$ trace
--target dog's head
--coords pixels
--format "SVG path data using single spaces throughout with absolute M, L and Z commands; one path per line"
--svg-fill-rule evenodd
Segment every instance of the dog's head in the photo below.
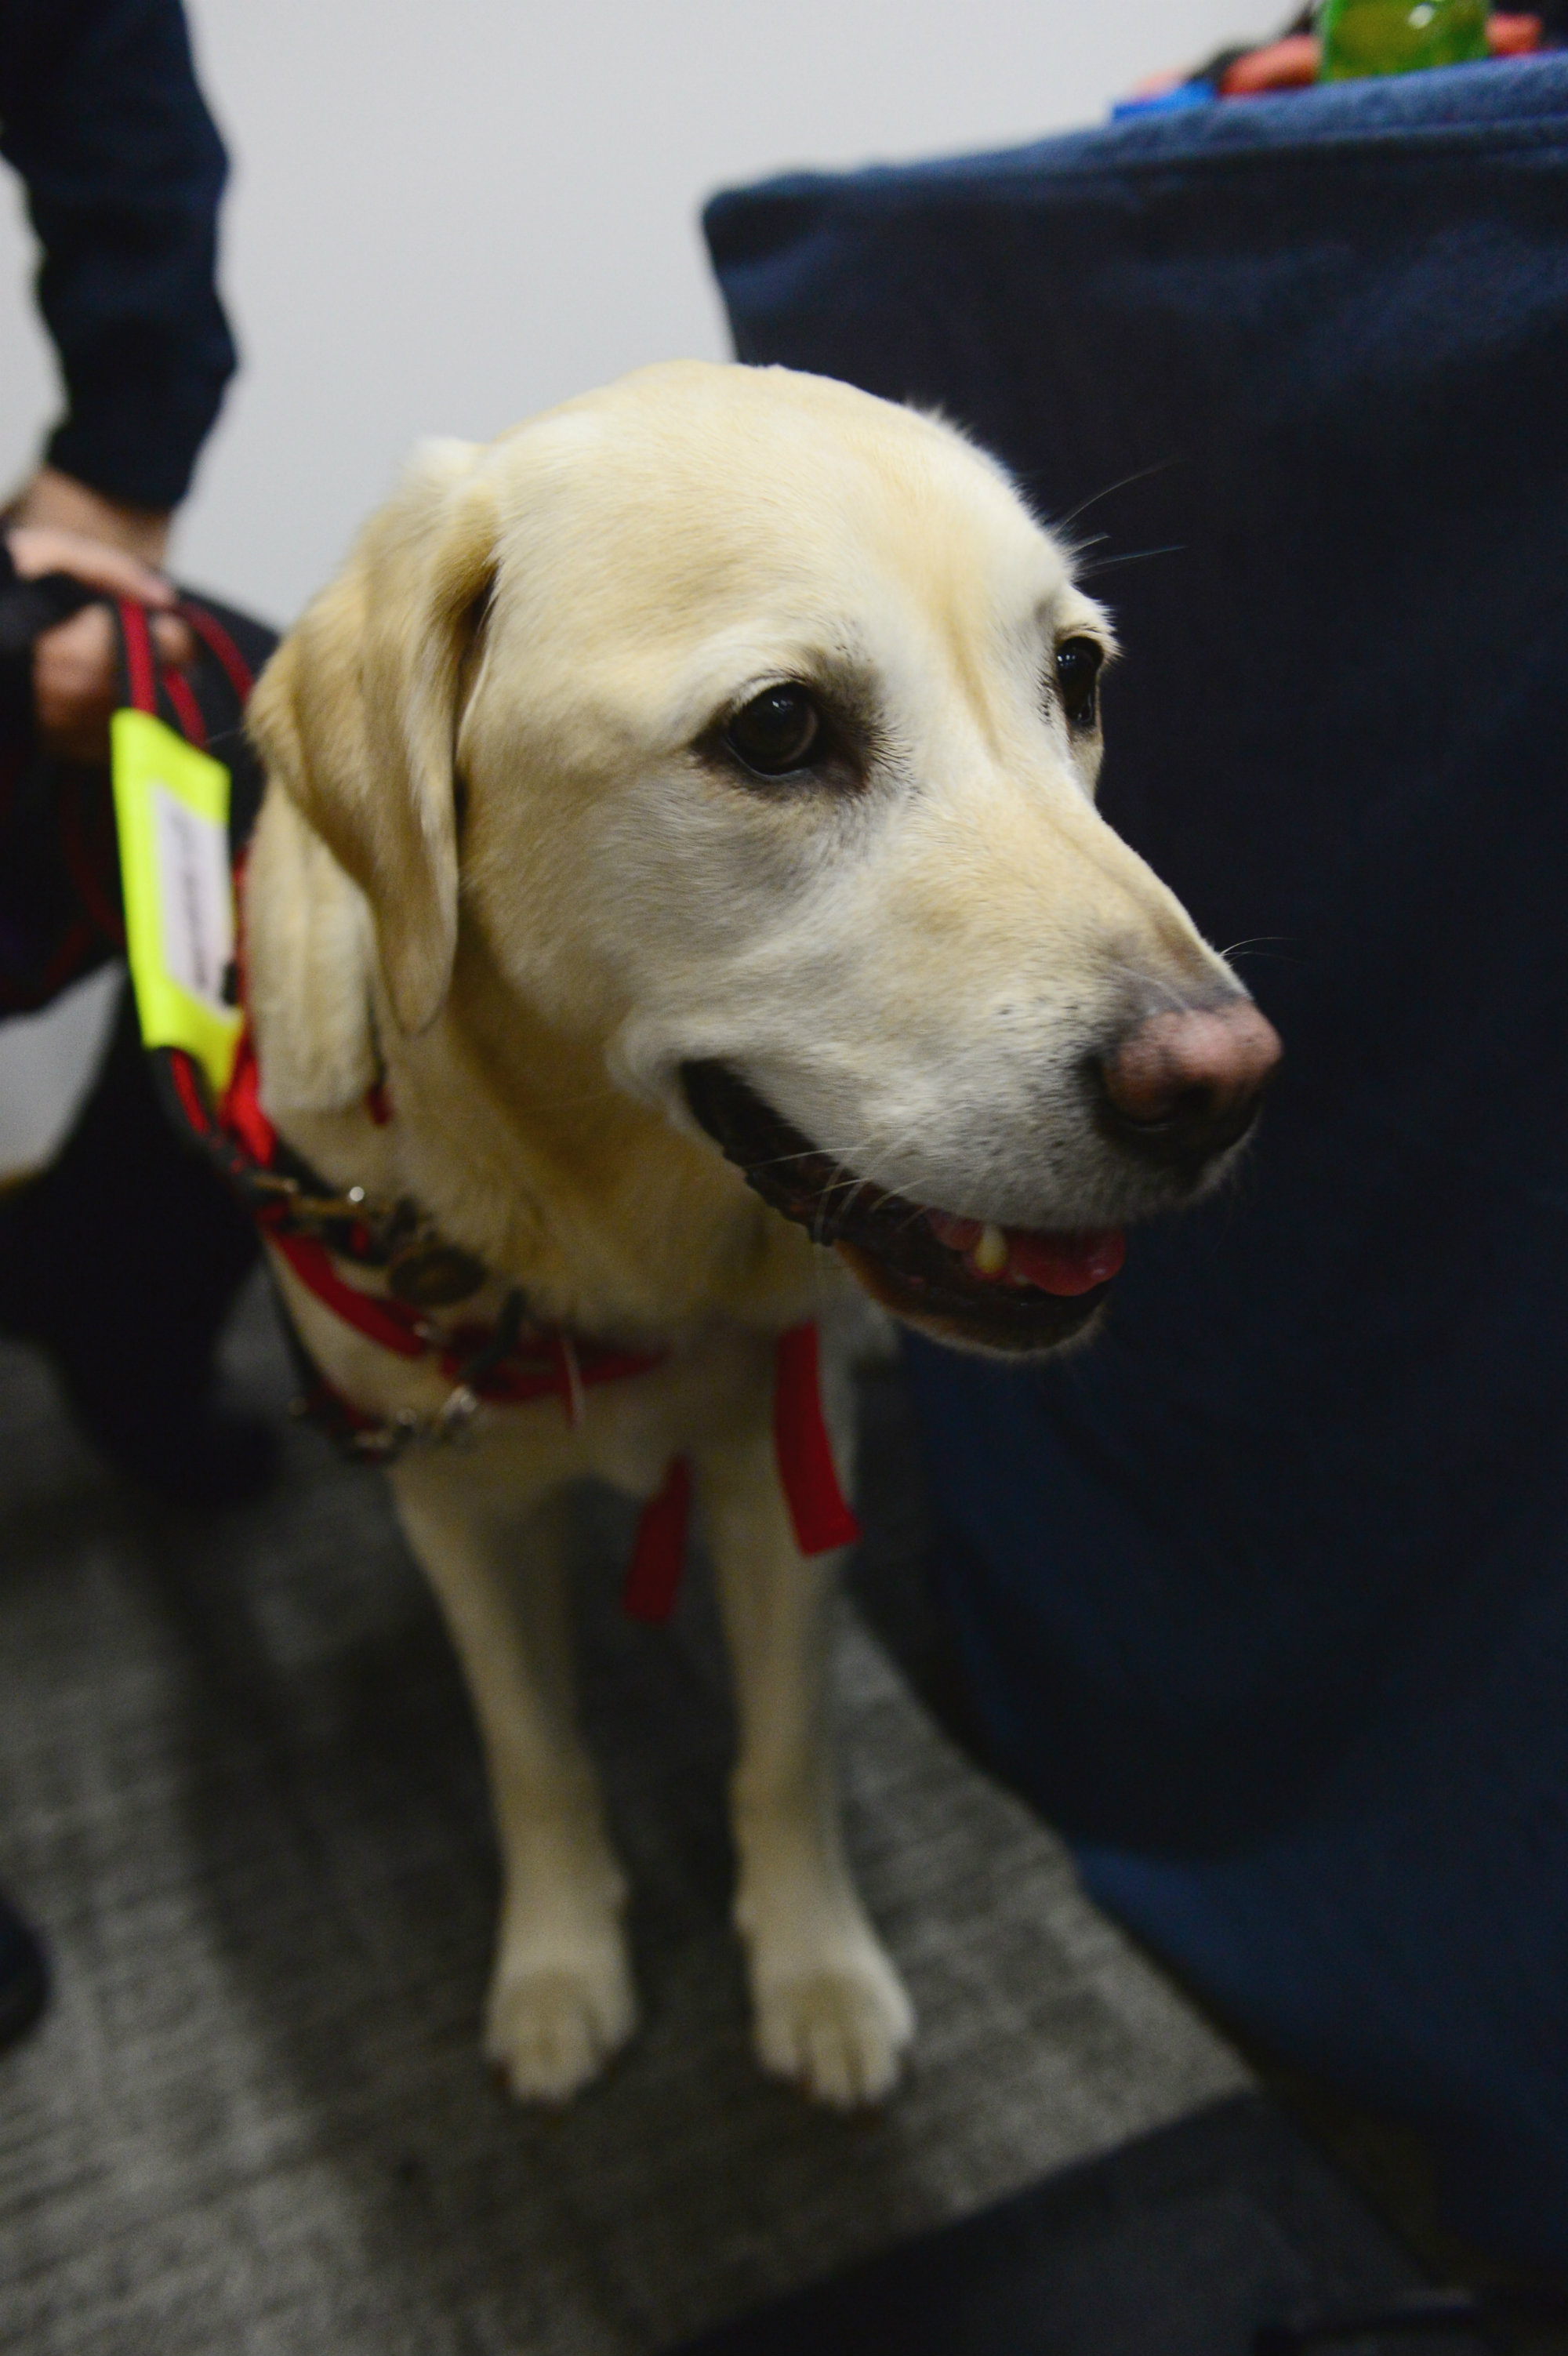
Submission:
M 1279 1049 L 1270 1027 L 1171 894 L 1095 812 L 1101 668 L 1113 650 L 1108 624 L 1000 468 L 946 425 L 833 383 L 782 371 L 683 365 L 656 369 L 551 413 L 483 450 L 445 444 L 425 455 L 270 667 L 252 710 L 267 765 L 370 902 L 389 1005 L 410 1033 L 439 1014 L 465 932 L 521 1001 L 592 1045 L 612 1082 L 707 1135 L 778 1208 L 810 1226 L 889 1307 L 951 1338 L 1012 1350 L 1048 1347 L 1088 1322 L 1119 1263 L 1122 1224 L 1192 1200 L 1233 1157 Z

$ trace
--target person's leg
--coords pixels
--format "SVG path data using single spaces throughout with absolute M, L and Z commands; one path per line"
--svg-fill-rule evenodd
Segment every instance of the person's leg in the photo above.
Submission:
M 218 1408 L 214 1354 L 237 1290 L 257 1257 L 254 1225 L 216 1173 L 182 1140 L 156 1098 L 127 984 L 103 1066 L 67 1141 L 49 1170 L 0 1202 L 0 1333 L 42 1346 L 56 1365 L 74 1417 L 89 1438 L 121 1469 L 150 1488 L 194 1503 L 223 1503 L 255 1493 L 269 1478 L 276 1440 L 267 1425 Z

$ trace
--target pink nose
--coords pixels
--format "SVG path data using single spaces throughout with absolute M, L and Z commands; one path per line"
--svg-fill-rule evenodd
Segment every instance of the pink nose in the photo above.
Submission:
M 1165 1011 L 1144 1018 L 1101 1060 L 1101 1071 L 1111 1127 L 1120 1141 L 1157 1158 L 1196 1161 L 1212 1157 L 1243 1135 L 1255 1115 L 1261 1092 L 1280 1060 L 1283 1046 L 1273 1026 L 1250 1000 L 1240 998 L 1219 1007 Z

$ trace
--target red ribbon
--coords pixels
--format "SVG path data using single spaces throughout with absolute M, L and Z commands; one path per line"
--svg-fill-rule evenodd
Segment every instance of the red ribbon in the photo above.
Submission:
M 681 1455 L 671 1460 L 661 1490 L 641 1508 L 633 1549 L 622 1591 L 621 1603 L 625 1616 L 658 1625 L 667 1621 L 675 1608 L 682 1580 L 690 1519 L 692 1476 L 689 1459 Z
M 779 1474 L 800 1550 L 808 1557 L 858 1541 L 861 1528 L 840 1487 L 822 1405 L 817 1325 L 810 1322 L 783 1333 L 778 1344 L 774 1406 L 774 1439 Z
M 819 1338 L 816 1324 L 809 1323 L 785 1332 L 777 1344 L 773 1414 L 775 1450 L 780 1482 L 800 1553 L 812 1556 L 858 1541 L 861 1528 L 840 1486 L 821 1399 Z M 673 1459 L 661 1489 L 642 1510 L 622 1596 L 622 1609 L 628 1617 L 656 1623 L 669 1620 L 678 1599 L 689 1528 L 692 1481 L 689 1462 L 683 1457 Z

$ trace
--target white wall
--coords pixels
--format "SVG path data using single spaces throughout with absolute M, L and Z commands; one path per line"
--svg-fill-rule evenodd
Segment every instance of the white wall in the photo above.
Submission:
M 546 404 L 654 358 L 723 354 L 725 337 L 696 230 L 699 204 L 712 189 L 795 166 L 836 166 L 1006 144 L 1100 117 L 1111 97 L 1152 68 L 1198 59 L 1229 35 L 1273 26 L 1277 0 L 601 0 L 553 7 L 511 0 L 188 0 L 202 78 L 234 157 L 222 270 L 246 364 L 207 454 L 180 530 L 179 559 L 187 574 L 282 620 L 321 582 L 411 443 L 428 432 L 485 436 Z M 26 233 L 9 208 L 0 218 L 0 481 L 21 471 L 53 406 L 50 364 L 26 303 Z
M 484 437 L 551 402 L 656 358 L 724 355 L 727 344 L 696 222 L 710 191 L 795 166 L 843 166 L 1010 144 L 1101 117 L 1111 99 L 1148 70 L 1199 59 L 1227 37 L 1273 28 L 1275 0 L 596 0 L 555 8 L 511 0 L 188 0 L 200 73 L 235 163 L 224 228 L 223 282 L 245 360 L 181 520 L 177 555 L 184 576 L 283 621 L 324 581 L 413 441 L 430 432 Z M 0 484 L 23 474 L 56 407 L 52 363 L 27 296 L 33 258 L 18 198 L 0 206 Z M 34 1031 L 25 1072 L 0 1035 L 0 1164 L 45 1149 L 92 1033 L 79 1016 L 58 1056 Z

